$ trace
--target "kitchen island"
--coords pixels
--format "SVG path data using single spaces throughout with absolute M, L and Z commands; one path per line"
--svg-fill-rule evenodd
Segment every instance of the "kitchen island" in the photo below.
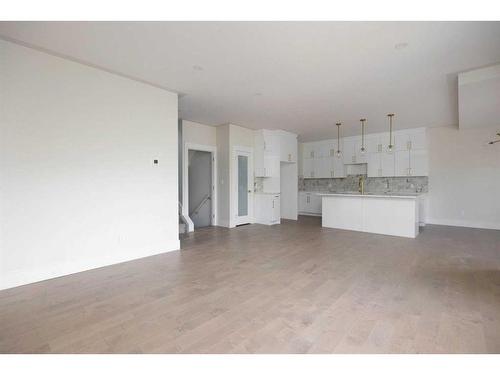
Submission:
M 390 235 L 414 238 L 419 234 L 419 200 L 422 195 L 416 194 L 379 194 L 367 193 L 363 194 L 349 193 L 326 193 L 319 194 L 322 198 L 322 227 L 342 229 Z

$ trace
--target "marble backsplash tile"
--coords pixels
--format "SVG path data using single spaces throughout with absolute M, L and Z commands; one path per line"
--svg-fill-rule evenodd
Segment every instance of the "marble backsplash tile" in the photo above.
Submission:
M 419 192 L 428 193 L 428 177 L 365 177 L 365 192 L 379 193 L 388 192 L 411 193 Z M 358 191 L 359 176 L 348 176 L 344 178 L 307 179 L 299 178 L 298 183 L 298 187 L 299 191 L 341 192 Z

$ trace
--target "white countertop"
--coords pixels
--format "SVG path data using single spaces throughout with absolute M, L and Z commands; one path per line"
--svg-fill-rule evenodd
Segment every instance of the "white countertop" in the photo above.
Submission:
M 421 194 L 417 193 L 389 193 L 385 194 L 375 193 L 367 193 L 363 194 L 357 193 L 316 193 L 320 196 L 328 197 L 329 196 L 352 197 L 378 198 L 387 198 L 410 199 L 414 199 L 418 198 Z

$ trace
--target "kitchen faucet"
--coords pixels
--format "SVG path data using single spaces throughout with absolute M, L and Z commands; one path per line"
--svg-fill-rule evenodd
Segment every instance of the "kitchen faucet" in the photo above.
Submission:
M 358 186 L 358 191 L 362 194 L 364 194 L 364 177 L 363 175 L 359 177 Z

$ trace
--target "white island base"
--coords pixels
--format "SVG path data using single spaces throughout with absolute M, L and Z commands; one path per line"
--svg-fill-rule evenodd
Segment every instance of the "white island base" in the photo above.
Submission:
M 321 194 L 322 198 L 322 226 L 325 227 L 358 231 L 414 238 L 419 234 L 419 197 L 415 195 L 371 195 L 367 194 L 363 195 L 349 194 Z

